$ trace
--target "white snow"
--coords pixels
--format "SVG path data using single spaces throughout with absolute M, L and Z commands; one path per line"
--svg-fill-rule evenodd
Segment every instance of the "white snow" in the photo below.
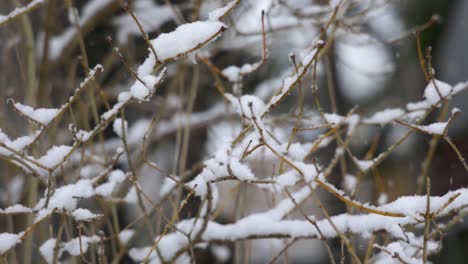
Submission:
M 90 237 L 84 236 L 79 237 L 81 238 L 75 238 L 67 242 L 61 244 L 64 251 L 68 251 L 72 256 L 78 256 L 82 253 L 81 252 L 85 253 L 88 249 L 89 243 L 96 243 L 100 241 L 100 238 L 95 235 Z
M 150 75 L 146 75 L 142 77 L 140 77 L 144 83 L 142 83 L 138 80 L 137 79 L 130 89 L 130 93 L 132 97 L 140 101 L 147 100 L 150 95 L 154 92 L 155 86 L 160 80 L 161 76 L 157 77 Z
M 92 181 L 86 179 L 82 179 L 75 183 L 71 184 L 65 185 L 56 189 L 49 201 L 48 208 L 52 209 L 55 208 L 69 211 L 73 211 L 76 207 L 79 198 L 87 198 L 93 196 L 94 192 L 92 185 Z M 34 209 L 40 209 L 45 206 L 45 198 L 42 198 L 38 203 Z
M 135 187 L 134 186 L 130 188 L 130 189 L 124 198 L 124 201 L 128 203 L 131 203 L 136 204 L 138 201 L 137 191 Z
M 232 172 L 236 178 L 246 181 L 255 179 L 255 177 L 250 168 L 243 164 L 238 160 L 236 159 L 231 157 L 229 161 L 229 166 Z
M 54 209 L 49 209 L 45 208 L 47 209 L 40 209 L 36 214 L 34 221 L 34 223 L 38 223 L 44 220 L 54 212 Z M 40 207 L 36 207 L 35 209 L 43 208 L 42 207 L 42 206 Z
M 222 70 L 223 75 L 225 75 L 231 82 L 235 82 L 239 81 L 241 76 L 240 72 L 240 68 L 236 66 L 230 66 Z
M 453 90 L 452 86 L 448 84 L 438 80 L 434 80 L 429 82 L 424 91 L 424 96 L 427 102 L 428 102 L 432 105 L 433 105 L 437 104 L 440 100 L 445 98 L 450 95 L 450 94 Z
M 51 238 L 47 240 L 39 247 L 39 251 L 48 264 L 52 264 L 53 263 L 55 244 L 56 246 L 56 240 L 55 238 Z
M 100 195 L 104 197 L 110 197 L 114 190 L 117 185 L 126 179 L 126 177 L 123 171 L 119 170 L 115 170 L 110 173 L 109 177 L 108 182 L 104 183 L 100 185 L 95 188 L 95 194 Z
M 62 145 L 60 146 L 54 146 L 50 149 L 48 150 L 46 154 L 38 159 L 37 162 L 49 168 L 52 168 L 58 165 L 64 161 L 66 157 L 70 152 L 73 148 L 70 146 Z
M 231 94 L 226 93 L 225 96 L 233 106 L 237 113 L 246 117 L 249 118 L 255 117 L 259 119 L 265 113 L 267 109 L 263 100 L 258 97 L 254 95 L 244 95 L 239 98 L 235 97 Z
M 5 134 L 0 128 L 0 141 L 1 143 L 5 143 L 9 141 L 10 141 L 10 140 L 7 134 Z
M 374 161 L 372 160 L 359 160 L 355 159 L 355 162 L 357 166 L 358 166 L 361 171 L 366 171 L 374 165 Z
M 128 244 L 128 243 L 133 236 L 135 232 L 134 230 L 128 229 L 124 229 L 126 230 L 122 230 L 119 234 L 119 239 L 124 245 Z
M 4 233 L 0 233 L 0 255 L 2 255 L 17 244 L 21 242 L 20 241 L 21 234 Z
M 75 135 L 77 139 L 83 142 L 87 142 L 91 137 L 93 135 L 93 131 L 90 131 L 80 130 L 76 132 Z
M 68 252 L 71 256 L 78 256 L 82 253 L 86 253 L 88 249 L 90 243 L 97 243 L 101 240 L 98 236 L 94 235 L 95 236 L 84 236 L 78 237 L 66 242 L 59 243 L 58 248 L 58 260 L 62 256 L 64 252 Z M 53 262 L 53 261 L 56 242 L 56 238 L 52 238 L 47 240 L 40 246 L 39 250 L 41 254 L 48 264 Z
M 102 215 L 92 213 L 92 212 L 87 209 L 79 208 L 77 209 L 75 209 L 72 213 L 73 218 L 77 221 L 90 221 L 97 218 L 101 217 Z
M 210 247 L 212 253 L 216 258 L 218 261 L 222 262 L 226 262 L 230 259 L 231 255 L 231 251 L 227 246 L 217 245 L 215 244 Z
M 152 247 L 147 247 L 143 248 L 133 248 L 129 250 L 129 254 L 132 259 L 139 262 L 143 261 L 150 252 L 151 248 Z M 151 252 L 150 259 L 153 259 L 155 256 L 156 258 L 156 253 L 154 250 Z
M 388 202 L 388 198 L 389 198 L 387 194 L 385 193 L 381 193 L 378 198 L 377 200 L 377 204 L 379 205 L 383 205 L 387 203 Z
M 101 117 L 100 123 L 86 131 L 73 127 L 74 138 L 67 134 L 57 133 L 57 141 L 64 142 L 75 140 L 72 145 L 53 146 L 41 157 L 28 147 L 65 108 L 37 108 L 17 103 L 13 106 L 30 119 L 42 124 L 40 132 L 12 139 L 0 130 L 0 154 L 8 160 L 19 159 L 40 173 L 64 164 L 60 170 L 49 175 L 58 185 L 48 190 L 41 189 L 41 199 L 32 209 L 16 203 L 24 196 L 23 181 L 2 188 L 0 202 L 13 206 L 0 210 L 1 214 L 28 213 L 38 223 L 55 213 L 70 217 L 75 221 L 90 221 L 102 216 L 92 197 L 107 203 L 129 202 L 120 209 L 136 208 L 140 192 L 127 179 L 125 172 L 114 168 L 127 168 L 127 155 L 119 156 L 122 139 L 115 137 L 99 142 L 90 142 L 83 147 L 74 147 L 100 133 L 105 126 L 111 126 L 119 137 L 126 135 L 130 157 L 139 157 L 143 136 L 150 135 L 148 157 L 166 171 L 174 170 L 174 160 L 178 155 L 175 136 L 187 126 L 202 132 L 210 126 L 202 166 L 193 171 L 198 175 L 180 181 L 194 189 L 202 204 L 197 218 L 180 218 L 170 224 L 168 233 L 158 233 L 142 248 L 128 248 L 129 256 L 138 263 L 149 255 L 149 263 L 167 262 L 178 252 L 184 252 L 175 262 L 190 263 L 189 251 L 181 251 L 193 241 L 195 248 L 211 249 L 218 260 L 228 260 L 233 253 L 219 241 L 248 241 L 252 238 L 274 236 L 279 250 L 289 241 L 296 239 L 316 239 L 319 235 L 318 229 L 296 213 L 296 203 L 303 204 L 326 238 L 337 238 L 338 234 L 330 220 L 340 232 L 356 236 L 357 240 L 370 237 L 376 231 L 388 232 L 388 242 L 373 252 L 371 262 L 395 261 L 390 254 L 397 253 L 407 262 L 419 261 L 421 253 L 416 254 L 424 241 L 411 232 L 421 235 L 422 214 L 426 212 L 426 196 L 406 196 L 387 204 L 388 195 L 381 192 L 376 205 L 352 200 L 357 209 L 362 205 L 360 213 L 332 215 L 330 219 L 321 218 L 309 208 L 310 196 L 318 189 L 328 191 L 339 198 L 350 200 L 346 195 L 356 189 L 357 176 L 344 174 L 342 190 L 327 182 L 330 160 L 347 154 L 357 164 L 357 171 L 366 172 L 381 162 L 386 152 L 371 160 L 357 160 L 351 152 L 362 153 L 362 148 L 329 145 L 331 156 L 316 156 L 315 150 L 337 140 L 327 128 L 340 126 L 339 135 L 351 135 L 360 124 L 367 129 L 380 130 L 365 124 L 385 125 L 397 119 L 411 120 L 419 118 L 443 97 L 447 98 L 468 87 L 468 82 L 451 86 L 439 81 L 429 83 L 424 92 L 424 101 L 406 105 L 407 109 L 390 108 L 370 113 L 362 123 L 360 114 L 342 115 L 326 112 L 324 121 L 311 104 L 306 104 L 302 118 L 286 115 L 288 107 L 295 104 L 299 82 L 310 88 L 314 58 L 319 55 L 317 46 L 326 44 L 319 38 L 317 26 L 332 15 L 333 8 L 342 3 L 337 18 L 353 27 L 368 17 L 356 17 L 347 10 L 349 2 L 337 0 L 326 1 L 324 6 L 311 6 L 308 0 L 288 0 L 289 9 L 273 0 L 246 0 L 238 11 L 230 15 L 236 28 L 211 50 L 198 50 L 217 38 L 227 27 L 220 21 L 239 1 L 210 1 L 201 7 L 199 16 L 210 20 L 179 25 L 174 31 L 161 34 L 151 41 L 155 50 L 147 49 L 147 57 L 137 70 L 138 76 L 126 88 L 116 87 L 111 97 L 118 100 Z M 161 65 L 188 55 L 195 59 L 198 52 L 219 67 L 227 79 L 225 101 L 213 104 L 210 97 L 208 110 L 185 114 L 184 96 L 178 95 L 168 99 L 167 107 L 151 134 L 148 129 L 152 123 L 149 110 L 159 113 L 153 106 L 131 108 L 148 110 L 146 114 L 130 114 L 131 126 L 117 115 L 130 103 L 149 101 L 166 72 L 162 70 L 159 76 L 155 76 Z M 343 95 L 352 101 L 368 99 L 379 92 L 393 69 L 393 56 L 385 45 L 362 45 L 376 40 L 366 36 L 351 38 L 342 37 L 353 31 L 338 29 L 335 33 L 338 68 Z M 215 55 L 235 49 L 240 54 L 258 56 L 262 50 L 260 29 L 261 13 L 264 9 L 268 13 L 267 32 L 283 27 L 291 27 L 267 36 L 274 66 L 271 72 L 262 71 L 259 77 L 243 78 L 257 69 L 258 64 L 220 63 Z M 136 0 L 131 6 L 147 32 L 159 33 L 161 25 L 173 19 L 179 24 L 178 11 L 185 17 L 191 6 L 183 4 L 171 6 L 155 4 L 154 0 Z M 52 237 L 39 246 L 39 252 L 49 264 L 53 262 L 54 248 L 58 243 L 58 259 L 68 251 L 73 257 L 89 250 L 89 243 L 99 243 L 102 230 L 86 230 L 87 236 L 67 236 L 72 241 L 62 242 Z M 159 204 L 163 196 L 181 190 L 178 176 L 165 177 L 137 161 L 138 180 L 145 190 L 153 188 L 149 196 Z M 455 212 L 465 213 L 468 202 L 468 188 L 462 188 L 442 196 L 430 198 L 430 211 L 443 217 Z M 127 13 L 113 20 L 120 43 L 130 35 L 141 35 L 140 31 Z M 71 17 L 79 25 L 85 24 L 104 7 L 115 2 L 110 0 L 87 1 L 78 19 Z M 58 57 L 77 32 L 73 25 L 59 36 L 50 40 L 50 59 Z M 0 237 L 0 254 L 20 243 L 22 234 L 2 233 Z M 130 243 L 136 232 L 123 227 L 105 237 L 118 238 L 124 247 Z M 428 133 L 441 135 L 449 124 L 441 122 L 416 127 Z M 224 214 L 236 213 L 237 198 L 243 198 L 247 206 L 242 215 L 231 218 Z M 248 196 L 240 197 L 230 195 L 237 185 L 246 188 Z M 296 55 L 297 69 L 286 60 L 289 52 Z M 176 62 L 168 65 L 171 78 L 178 74 Z M 323 63 L 318 58 L 318 78 L 325 74 Z M 228 4 L 207 14 L 206 5 L 220 7 L 220 2 Z M 205 199 L 211 189 L 212 207 L 210 213 Z M 165 98 L 162 94 L 152 102 L 157 108 Z M 75 91 L 77 95 L 94 74 L 89 76 Z M 290 94 L 293 98 L 283 106 L 278 104 Z M 140 211 L 127 213 L 130 218 L 139 217 Z M 294 15 L 307 13 L 311 16 L 298 19 Z M 393 215 L 371 214 L 372 209 Z M 358 3 L 358 11 L 365 9 L 367 3 Z M 305 128 L 295 136 L 293 127 Z M 293 200 L 286 196 L 285 188 L 292 192 Z M 10 183 L 16 179 L 16 175 L 9 175 Z M 245 37 L 242 32 L 258 34 Z M 278 105 L 281 110 L 268 112 Z M 360 138 L 368 139 L 371 131 Z M 407 132 L 408 127 L 396 126 Z M 201 79 L 209 85 L 211 79 Z M 258 179 L 266 182 L 253 184 Z M 157 242 L 157 251 L 151 247 Z M 428 242 L 432 251 L 434 243 Z M 255 95 L 245 94 L 254 90 Z
M 424 131 L 429 134 L 436 135 L 443 135 L 445 130 L 446 130 L 448 123 L 446 122 L 436 122 L 438 123 L 434 123 L 424 126 L 415 126 L 419 129 Z
M 24 105 L 20 103 L 17 102 L 13 104 L 15 108 L 24 115 L 33 120 L 44 125 L 48 125 L 58 114 L 60 111 L 60 109 L 52 108 L 39 108 L 35 109 L 27 105 Z
M 126 177 L 125 173 L 121 170 L 117 169 L 112 171 L 109 176 L 109 182 L 112 182 L 119 183 L 125 180 L 126 178 Z
M 349 192 L 354 190 L 357 184 L 357 180 L 356 176 L 348 174 L 347 173 L 344 177 L 344 185 L 343 187 Z
M 105 112 L 100 116 L 101 120 L 108 120 L 112 118 L 113 116 L 117 115 L 117 114 L 128 101 L 129 99 L 130 101 L 130 97 L 125 101 L 120 101 L 113 106 L 112 108 Z
M 218 21 L 198 21 L 178 26 L 175 31 L 168 33 L 161 34 L 155 39 L 151 41 L 157 54 L 158 59 L 161 61 L 165 61 L 169 59 L 175 59 L 180 57 L 197 48 L 201 45 L 214 40 L 217 35 L 227 27 L 226 25 Z
M 220 18 L 221 18 L 235 6 L 239 0 L 233 0 L 228 3 L 223 7 L 216 9 L 210 12 L 209 13 L 209 20 L 212 21 L 220 20 Z
M 160 192 L 159 196 L 162 197 L 169 193 L 169 192 L 173 190 L 173 189 L 177 184 L 177 182 L 172 179 L 173 178 L 167 177 L 164 180 L 162 186 L 161 184 Z M 175 179 L 180 180 L 179 177 L 175 176 L 173 176 Z
M 372 124 L 378 124 L 382 126 L 389 123 L 398 118 L 402 117 L 405 112 L 402 109 L 398 108 L 394 108 L 390 109 L 386 109 L 382 111 L 377 112 L 370 117 L 363 120 L 364 122 Z
M 326 122 L 334 126 L 338 124 L 342 121 L 344 117 L 341 116 L 335 113 L 325 113 L 324 116 L 326 120 Z
M 36 138 L 35 135 L 33 136 L 23 136 L 19 137 L 12 141 L 9 141 L 5 142 L 5 145 L 17 151 L 21 151 L 22 150 L 27 146 L 31 144 Z
M 10 214 L 29 213 L 32 212 L 32 209 L 20 204 L 17 204 L 10 206 L 2 211 L 5 212 L 3 213 Z
M 120 137 L 122 137 L 124 135 L 124 131 L 126 135 L 128 131 L 128 122 L 125 120 L 120 119 L 122 118 L 116 118 L 113 123 L 113 131 Z
M 255 63 L 254 65 L 250 64 L 245 64 L 240 67 L 234 66 L 233 65 L 226 67 L 228 68 L 223 69 L 222 73 L 227 77 L 230 82 L 239 82 L 241 79 L 241 77 L 252 72 L 257 68 L 259 67 L 260 63 Z
M 80 175 L 82 178 L 86 178 L 88 179 L 92 178 L 96 176 L 102 171 L 106 168 L 100 164 L 87 164 L 89 165 L 85 165 L 80 168 Z
M 269 211 L 249 215 L 232 224 L 221 224 L 210 221 L 206 227 L 202 237 L 205 242 L 220 240 L 228 240 L 233 241 L 257 236 L 280 235 L 297 238 L 319 237 L 318 231 L 305 220 L 282 219 L 296 205 L 288 198 L 279 203 Z M 420 219 L 417 215 L 426 211 L 426 196 L 406 196 L 388 204 L 379 207 L 367 206 L 383 212 L 403 213 L 406 217 L 391 217 L 374 214 L 366 214 L 352 215 L 346 213 L 329 218 L 341 233 L 358 234 L 365 238 L 369 238 L 374 231 L 385 230 L 393 237 L 405 240 L 408 236 L 415 244 L 420 244 L 410 232 L 403 233 L 402 226 L 419 223 Z M 176 228 L 182 232 L 166 234 L 159 242 L 158 246 L 163 255 L 163 258 L 168 259 L 176 253 L 178 248 L 183 248 L 189 241 L 184 234 L 192 232 L 196 234 L 202 226 L 202 222 L 194 219 L 180 221 Z M 468 189 L 463 188 L 456 191 L 450 192 L 441 197 L 431 197 L 430 210 L 433 212 L 445 208 L 439 212 L 444 215 L 461 206 L 465 206 L 468 199 Z M 327 238 L 332 238 L 338 235 L 328 219 L 316 220 L 323 235 Z M 130 249 L 130 255 L 136 261 L 144 259 L 150 253 L 150 247 Z M 294 199 L 299 202 L 305 199 L 310 195 L 309 187 L 305 187 L 293 194 Z M 447 206 L 447 201 L 456 194 L 461 194 L 452 203 Z M 149 259 L 157 258 L 154 249 Z M 431 243 L 430 249 L 436 248 Z M 314 216 L 309 216 L 314 220 Z
M 287 96 L 290 91 L 308 70 L 317 54 L 317 49 L 313 49 L 304 55 L 301 59 L 302 65 L 298 67 L 297 71 L 294 69 L 291 75 L 283 79 L 282 85 L 278 92 L 270 99 L 267 105 L 268 109 L 276 105 Z

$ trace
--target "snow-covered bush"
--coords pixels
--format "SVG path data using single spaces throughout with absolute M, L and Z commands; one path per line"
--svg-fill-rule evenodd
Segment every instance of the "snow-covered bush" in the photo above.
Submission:
M 347 0 L 313 1 L 287 0 L 180 1 L 176 4 L 166 1 L 135 0 L 128 3 L 115 0 L 90 0 L 75 8 L 71 0 L 58 4 L 53 1 L 35 0 L 0 17 L 0 29 L 21 28 L 2 49 L 24 49 L 17 58 L 24 86 L 1 98 L 4 103 L 0 134 L 0 153 L 2 169 L 0 199 L 0 260 L 27 263 L 38 253 L 48 263 L 76 261 L 98 263 L 141 262 L 145 263 L 244 262 L 292 261 L 344 263 L 424 263 L 441 249 L 443 234 L 463 219 L 468 203 L 468 188 L 462 187 L 439 196 L 431 195 L 430 169 L 437 142 L 448 144 L 468 174 L 464 156 L 449 136 L 450 125 L 460 111 L 448 108 L 450 100 L 468 87 L 468 82 L 451 85 L 439 79 L 432 65 L 431 50 L 421 46 L 418 33 L 438 21 L 435 15 L 425 24 L 407 32 L 392 15 L 393 1 L 381 0 L 367 1 Z M 426 79 L 418 101 L 364 112 L 355 104 L 379 96 L 396 66 L 388 46 L 409 39 L 417 43 L 421 73 Z M 380 172 L 401 147 L 414 144 L 414 135 L 429 135 L 425 158 L 410 160 L 421 170 L 406 179 L 421 190 L 409 196 L 392 196 L 382 186 Z M 361 141 L 363 135 L 376 136 L 396 127 L 401 132 L 389 143 Z M 378 23 L 369 23 L 377 16 L 390 16 L 384 36 L 371 35 L 370 25 L 379 31 Z M 348 109 L 337 101 L 337 93 L 343 94 L 354 105 Z M 333 59 L 342 61 L 341 67 L 332 68 Z M 44 21 L 34 17 L 44 11 Z M 6 76 L 8 69 L 1 69 L 1 75 Z

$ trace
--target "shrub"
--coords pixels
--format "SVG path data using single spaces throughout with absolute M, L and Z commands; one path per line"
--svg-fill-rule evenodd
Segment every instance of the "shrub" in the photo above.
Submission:
M 460 111 L 448 108 L 450 100 L 468 87 L 466 82 L 453 85 L 437 80 L 432 64 L 431 48 L 423 48 L 418 34 L 439 20 L 435 15 L 425 24 L 393 38 L 382 40 L 364 30 L 374 13 L 387 11 L 389 1 L 316 1 L 326 3 L 310 5 L 299 1 L 263 1 L 247 3 L 237 0 L 222 5 L 217 1 L 191 1 L 162 5 L 143 0 L 130 3 L 108 0 L 84 2 L 80 8 L 75 8 L 72 1 L 65 1 L 65 6 L 53 1 L 34 0 L 0 18 L 2 29 L 13 35 L 3 49 L 18 48 L 16 62 L 21 70 L 24 90 L 15 87 L 7 106 L 13 113 L 5 110 L 0 135 L 0 152 L 3 162 L 1 213 L 0 254 L 3 261 L 30 263 L 37 251 L 47 263 L 72 260 L 80 262 L 119 262 L 184 263 L 202 261 L 258 262 L 284 260 L 305 261 L 303 255 L 312 253 L 317 261 L 360 263 L 379 262 L 426 263 L 429 256 L 440 251 L 442 235 L 464 218 L 468 201 L 468 190 L 463 187 L 440 196 L 431 196 L 430 168 L 438 142 L 446 142 L 457 156 L 460 163 L 468 171 L 463 155 L 448 135 L 449 126 Z M 336 80 L 355 98 L 377 96 L 379 92 L 355 91 L 356 85 L 381 86 L 387 81 L 382 75 L 395 69 L 380 48 L 415 36 L 420 65 L 427 83 L 420 100 L 395 107 L 365 112 L 356 105 L 348 109 L 337 100 Z M 413 134 L 429 135 L 430 139 L 419 176 L 407 178 L 421 189 L 412 196 L 389 197 L 379 173 Z M 359 82 L 359 78 L 337 79 L 332 63 L 346 43 L 352 45 L 376 45 L 374 58 L 361 57 L 356 63 L 381 76 L 373 83 Z M 390 126 L 405 129 L 391 144 L 360 141 L 359 136 L 375 128 L 375 135 L 382 135 Z M 261 248 L 273 247 L 273 254 L 265 256 Z M 358 50 L 345 50 L 344 55 L 359 56 Z M 59 17 L 68 11 L 68 23 Z M 2 69 L 5 77 L 13 69 Z M 18 121 L 17 115 L 29 123 Z M 321 252 L 309 248 L 324 248 Z

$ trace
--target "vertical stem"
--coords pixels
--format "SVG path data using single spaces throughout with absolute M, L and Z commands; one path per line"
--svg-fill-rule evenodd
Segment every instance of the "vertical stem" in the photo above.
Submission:
M 425 220 L 424 231 L 423 252 L 423 264 L 427 263 L 427 244 L 429 237 L 430 222 L 431 218 L 430 205 L 430 186 L 431 188 L 430 178 L 427 174 L 426 176 L 426 207 Z
M 37 201 L 38 185 L 39 180 L 35 177 L 30 177 L 28 197 L 28 206 L 32 208 L 33 207 L 34 207 Z M 30 233 L 25 240 L 24 245 L 23 259 L 23 263 L 32 263 L 32 257 L 31 259 L 32 253 L 32 247 L 34 236 L 34 231 Z M 27 226 L 31 226 L 33 224 L 34 216 L 33 214 L 28 214 L 27 219 Z

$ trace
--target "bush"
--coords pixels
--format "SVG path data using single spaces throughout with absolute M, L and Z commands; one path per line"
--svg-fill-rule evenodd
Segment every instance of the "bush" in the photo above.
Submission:
M 468 190 L 462 187 L 439 196 L 431 196 L 431 164 L 439 142 L 449 145 L 466 171 L 468 167 L 462 153 L 449 137 L 448 129 L 460 110 L 448 108 L 450 100 L 468 87 L 468 82 L 451 85 L 437 79 L 432 64 L 432 49 L 421 44 L 420 33 L 439 21 L 437 16 L 431 17 L 427 23 L 389 38 L 378 37 L 365 29 L 376 14 L 386 14 L 393 4 L 388 1 L 321 1 L 312 5 L 296 1 L 232 1 L 224 5 L 218 1 L 193 1 L 159 4 L 146 0 L 129 3 L 109 0 L 71 2 L 34 0 L 0 17 L 1 29 L 9 42 L 2 45 L 3 53 L 11 52 L 2 63 L 15 66 L 1 69 L 7 87 L 17 79 L 12 92 L 1 92 L 5 102 L 0 133 L 0 154 L 4 171 L 2 175 L 0 252 L 3 262 L 31 263 L 38 252 L 48 264 L 63 261 L 102 263 L 137 262 L 154 263 L 303 261 L 355 263 L 427 263 L 428 257 L 440 251 L 443 235 L 465 217 L 468 200 Z M 419 63 L 427 84 L 419 101 L 372 111 L 371 100 L 384 93 L 379 88 L 389 84 L 388 76 L 396 68 L 386 48 L 408 39 L 416 39 Z M 421 168 L 414 176 L 406 175 L 406 182 L 416 195 L 406 196 L 390 189 L 381 174 L 398 162 L 398 152 L 403 145 L 415 146 L 410 139 L 419 134 L 428 143 L 421 167 L 416 156 L 407 162 Z M 399 129 L 391 143 L 379 141 L 392 128 Z M 364 103 L 371 110 L 358 107 L 356 101 Z

